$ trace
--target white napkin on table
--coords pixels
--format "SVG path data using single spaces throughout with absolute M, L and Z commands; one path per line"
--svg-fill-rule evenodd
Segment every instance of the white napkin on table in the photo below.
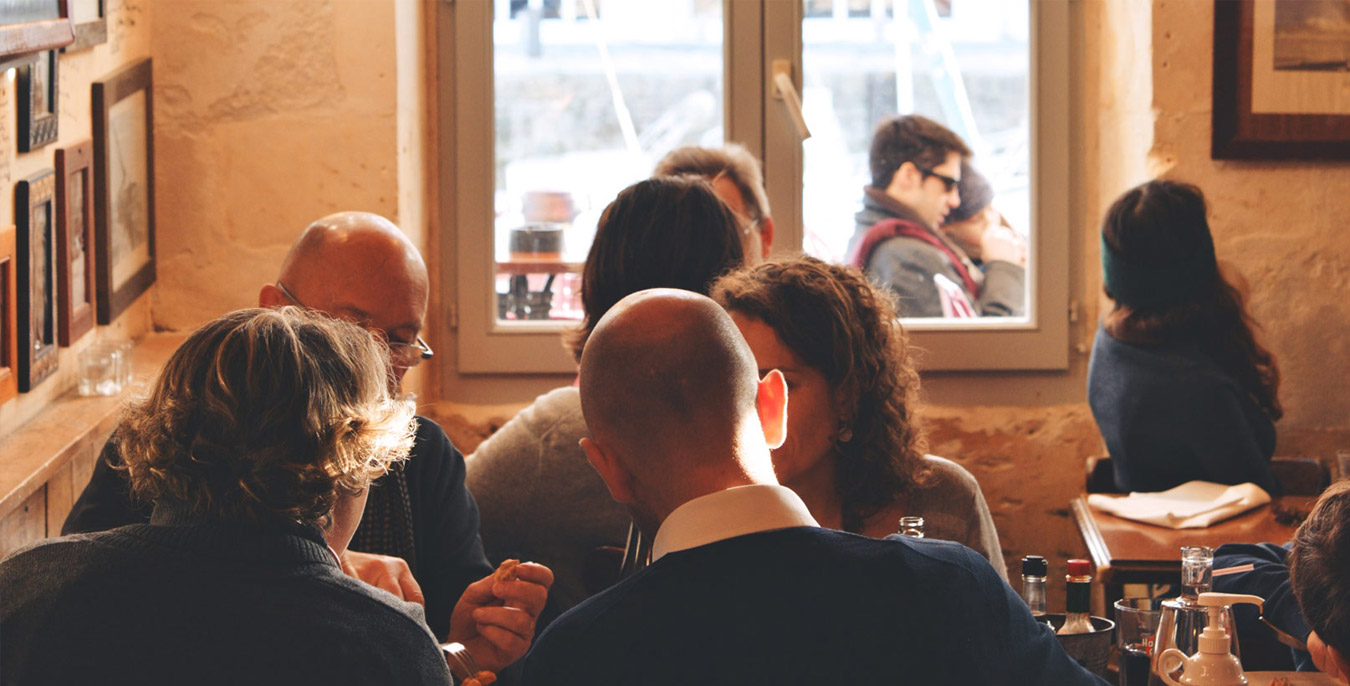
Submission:
M 1134 492 L 1124 497 L 1093 494 L 1088 496 L 1088 504 L 1097 509 L 1124 518 L 1174 529 L 1205 528 L 1271 501 L 1270 495 L 1251 482 L 1232 486 L 1202 481 L 1192 481 L 1166 491 L 1151 493 Z

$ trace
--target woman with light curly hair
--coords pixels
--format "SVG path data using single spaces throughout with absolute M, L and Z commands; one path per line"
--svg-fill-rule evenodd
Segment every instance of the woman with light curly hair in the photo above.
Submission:
M 148 396 L 129 406 L 119 433 L 130 489 L 156 505 L 150 523 L 44 541 L 13 554 L 0 565 L 0 631 L 5 635 L 0 683 L 238 683 L 265 684 L 450 683 L 447 665 L 417 606 L 344 575 L 337 560 L 360 520 L 369 484 L 409 452 L 413 437 L 412 408 L 390 397 L 388 350 L 360 327 L 289 307 L 235 311 L 197 330 L 170 358 Z
M 946 459 L 924 454 L 924 438 L 915 415 L 919 383 L 890 295 L 876 288 L 855 268 L 829 264 L 809 256 L 735 271 L 715 281 L 710 296 L 728 311 L 755 355 L 761 374 L 777 368 L 784 374 L 789 390 L 787 439 L 772 455 L 779 482 L 799 493 L 819 525 L 879 538 L 897 532 L 900 516 L 923 516 L 926 537 L 957 541 L 984 555 L 1005 579 L 1006 571 L 997 533 L 978 483 L 965 469 Z

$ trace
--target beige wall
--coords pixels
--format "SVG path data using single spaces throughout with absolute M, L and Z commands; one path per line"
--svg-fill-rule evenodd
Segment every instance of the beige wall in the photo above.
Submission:
M 259 286 L 274 279 L 285 252 L 300 230 L 317 217 L 339 210 L 361 209 L 396 218 L 399 208 L 396 108 L 397 67 L 394 51 L 394 12 L 387 3 L 301 0 L 176 0 L 155 4 L 156 20 L 151 42 L 156 64 L 156 139 L 161 190 L 159 201 L 161 286 L 154 304 L 155 325 L 170 329 L 189 329 L 227 310 L 255 304 Z
M 10 226 L 14 223 L 13 188 L 15 183 L 46 169 L 55 169 L 55 150 L 92 139 L 91 83 L 150 54 L 151 16 L 145 0 L 110 0 L 107 4 L 108 39 L 106 43 L 60 56 L 58 70 L 59 107 L 58 140 L 31 152 L 19 154 L 16 143 L 16 81 L 11 70 L 0 79 L 0 184 L 5 200 L 0 203 L 0 226 Z M 97 341 L 136 338 L 150 327 L 150 301 L 153 295 L 145 295 L 128 309 L 110 326 L 98 327 L 83 336 L 71 348 L 59 348 L 58 371 L 39 384 L 34 390 L 0 406 L 0 436 L 6 435 L 41 411 L 52 399 L 71 390 L 77 382 L 77 354 Z M 162 238 L 165 230 L 161 219 L 158 236 Z

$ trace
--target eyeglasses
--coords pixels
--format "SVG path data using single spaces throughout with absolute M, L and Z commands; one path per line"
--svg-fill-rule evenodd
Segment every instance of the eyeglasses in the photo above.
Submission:
M 955 178 L 938 173 L 931 169 L 927 169 L 915 166 L 923 174 L 923 178 L 932 177 L 936 178 L 944 184 L 946 194 L 956 190 L 960 180 Z
M 389 350 L 391 366 L 402 368 L 410 368 L 416 366 L 422 361 L 433 357 L 434 352 L 420 336 L 416 336 L 413 343 L 390 341 L 387 332 L 379 331 L 383 336 Z M 278 289 L 292 304 L 307 310 L 311 309 L 298 300 L 280 281 L 274 283 Z

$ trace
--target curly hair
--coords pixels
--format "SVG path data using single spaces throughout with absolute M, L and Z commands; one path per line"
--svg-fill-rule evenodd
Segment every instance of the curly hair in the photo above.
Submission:
M 1130 306 L 1118 301 L 1108 288 L 1105 293 L 1114 301 L 1113 309 L 1103 318 L 1104 329 L 1119 341 L 1147 345 L 1185 343 L 1197 346 L 1238 383 L 1272 419 L 1279 420 L 1283 414 L 1278 395 L 1280 376 L 1275 357 L 1255 338 L 1257 326 L 1248 313 L 1243 295 L 1219 272 L 1181 300 L 1153 307 Z M 1204 242 L 1211 240 L 1203 191 L 1194 185 L 1155 179 L 1126 192 L 1109 208 L 1102 224 L 1102 238 L 1114 252 L 1140 264 L 1160 264 L 1197 251 Z
M 658 287 L 676 288 L 706 294 L 709 284 L 719 275 L 744 263 L 740 221 L 718 197 L 707 180 L 686 176 L 650 178 L 626 187 L 603 211 L 582 275 L 582 296 L 585 318 L 581 325 L 565 334 L 563 344 L 578 363 L 589 333 L 604 314 L 622 298 L 638 291 Z
M 1350 660 L 1350 480 L 1340 480 L 1323 492 L 1312 512 L 1295 533 L 1289 558 L 1291 586 L 1309 626 L 1331 647 Z
M 414 427 L 411 407 L 390 397 L 388 352 L 380 342 L 359 326 L 293 307 L 275 309 L 247 309 L 230 313 L 196 330 L 170 358 L 148 395 L 126 409 L 117 437 L 132 494 L 141 500 L 176 502 L 195 515 L 268 525 L 279 520 L 325 525 L 339 493 L 357 494 L 411 450 Z
M 844 389 L 850 394 L 845 408 L 852 416 L 853 437 L 846 441 L 835 441 L 836 488 L 842 504 L 844 530 L 859 532 L 868 518 L 885 508 L 910 487 L 923 482 L 927 472 L 923 460 L 926 442 L 914 414 L 918 399 L 919 376 L 910 359 L 906 334 L 899 324 L 891 294 L 876 287 L 856 268 L 829 264 L 813 257 L 801 257 L 787 261 L 768 263 L 730 273 L 714 283 L 710 296 L 728 311 L 754 318 L 768 325 L 805 364 L 821 372 L 832 390 Z

